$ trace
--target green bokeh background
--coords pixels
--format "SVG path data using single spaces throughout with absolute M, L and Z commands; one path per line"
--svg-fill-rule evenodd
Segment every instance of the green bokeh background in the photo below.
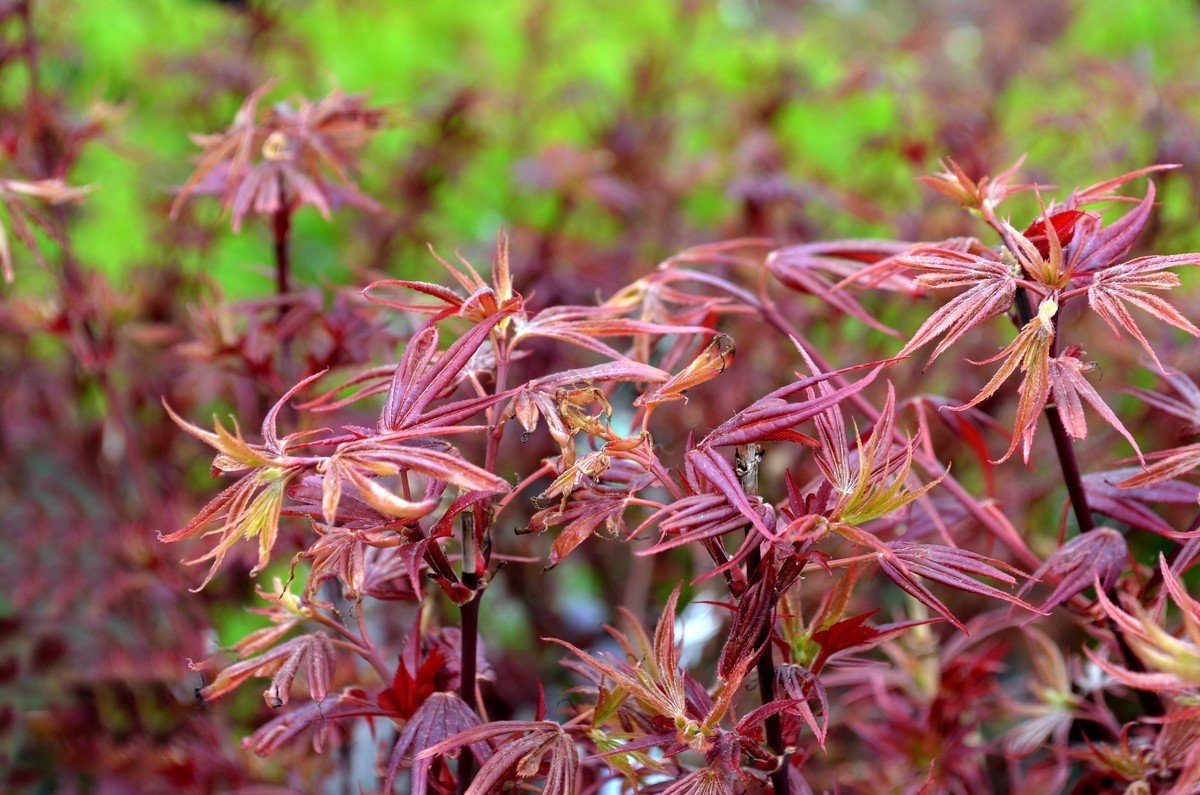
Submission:
M 378 196 L 388 168 L 425 135 L 421 113 L 455 89 L 470 86 L 484 95 L 485 139 L 465 168 L 436 198 L 431 243 L 469 248 L 486 244 L 499 224 L 539 224 L 552 212 L 548 203 L 514 185 L 514 164 L 553 143 L 586 144 L 597 123 L 637 100 L 636 70 L 648 52 L 664 64 L 675 86 L 668 111 L 678 122 L 680 156 L 727 151 L 737 135 L 731 111 L 774 74 L 795 73 L 812 90 L 792 101 L 775 123 L 793 176 L 834 183 L 897 209 L 912 205 L 914 168 L 890 150 L 864 147 L 873 137 L 902 130 L 920 138 L 928 98 L 901 90 L 927 67 L 907 43 L 920 36 L 938 3 L 811 2 L 792 5 L 739 0 L 688 4 L 658 0 L 551 3 L 528 0 L 393 2 L 382 0 L 282 2 L 286 32 L 304 47 L 274 49 L 267 70 L 281 77 L 275 96 L 323 94 L 332 85 L 363 92 L 390 108 L 396 125 L 379 136 L 366 155 L 365 189 Z M 75 43 L 65 56 L 46 61 L 47 80 L 68 89 L 75 107 L 92 108 L 110 118 L 107 145 L 90 145 L 73 179 L 96 186 L 73 239 L 86 264 L 114 276 L 155 258 L 155 224 L 144 196 L 163 194 L 186 178 L 194 148 L 189 139 L 188 97 L 201 87 L 185 70 L 166 80 L 147 74 L 190 54 L 202 54 L 229 33 L 230 10 L 206 0 L 55 0 L 44 5 L 37 22 L 50 40 Z M 1142 164 L 1155 153 L 1155 142 L 1137 126 L 1139 116 L 1117 102 L 1098 110 L 1079 60 L 1132 62 L 1155 85 L 1196 73 L 1197 6 L 1183 0 L 1090 0 L 1072 4 L 1066 34 L 1048 47 L 1033 44 L 994 108 L 1014 154 L 1029 153 L 1029 163 L 1063 183 L 1097 177 L 1095 151 L 1121 150 L 1127 163 Z M 259 231 L 241 237 L 225 233 L 211 250 L 186 265 L 212 273 L 235 297 L 264 292 L 267 249 Z M 346 224 L 327 224 L 309 209 L 297 220 L 300 274 L 344 280 Z M 689 220 L 699 229 L 729 211 L 725 185 L 716 178 L 693 187 L 685 201 Z M 968 74 L 995 32 L 963 25 L 944 37 L 940 48 Z M 866 61 L 891 80 L 841 97 L 830 90 Z M 888 228 L 830 214 L 831 232 L 887 235 Z M 605 235 L 605 224 L 597 223 L 583 234 Z M 422 266 L 402 257 L 397 270 Z

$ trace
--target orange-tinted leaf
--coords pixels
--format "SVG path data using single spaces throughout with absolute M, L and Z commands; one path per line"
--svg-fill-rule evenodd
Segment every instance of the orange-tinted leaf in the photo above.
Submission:
M 1057 312 L 1057 303 L 1052 299 L 1046 299 L 1040 305 L 1037 316 L 1028 322 L 1009 345 L 993 358 L 977 364 L 982 364 L 1004 358 L 1001 366 L 991 379 L 969 403 L 951 410 L 960 411 L 972 408 L 995 393 L 1008 378 L 1019 369 L 1024 375 L 1019 391 L 1018 408 L 1010 447 L 996 463 L 1006 460 L 1014 453 L 1019 443 L 1024 442 L 1023 453 L 1027 461 L 1039 416 L 1046 404 L 1050 393 L 1050 350 L 1055 334 L 1052 319 Z

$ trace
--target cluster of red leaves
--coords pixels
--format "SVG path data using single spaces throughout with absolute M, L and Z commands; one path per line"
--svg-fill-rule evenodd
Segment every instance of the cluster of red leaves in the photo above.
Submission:
M 1135 256 L 1153 207 L 1154 187 L 1115 220 L 1100 212 L 1138 172 L 1074 192 L 1014 225 L 997 208 L 1034 187 L 952 164 L 926 182 L 982 218 L 997 242 L 959 237 L 922 243 L 851 240 L 767 249 L 761 238 L 689 249 L 650 273 L 609 267 L 599 302 L 565 306 L 555 297 L 589 295 L 592 286 L 547 268 L 567 237 L 551 229 L 514 275 L 502 240 L 489 280 L 468 265 L 443 262 L 454 287 L 409 279 L 377 281 L 360 296 L 292 292 L 239 306 L 177 298 L 178 282 L 148 280 L 131 296 L 80 276 L 65 253 L 55 309 L 13 302 L 0 319 L 24 339 L 49 330 L 71 350 L 70 366 L 36 381 L 42 362 L 23 352 L 0 443 L 25 455 L 23 419 L 102 393 L 107 412 L 98 425 L 76 416 L 79 449 L 80 481 L 99 480 L 110 525 L 71 512 L 65 525 L 97 532 L 15 534 L 59 539 L 59 560 L 120 559 L 122 578 L 23 579 L 15 603 L 54 614 L 44 601 L 94 603 L 82 620 L 109 612 L 164 648 L 183 637 L 129 700 L 178 706 L 161 686 L 184 652 L 203 655 L 188 606 L 242 600 L 221 568 L 263 571 L 291 556 L 291 580 L 260 592 L 265 626 L 202 664 L 199 698 L 214 701 L 257 679 L 272 717 L 243 743 L 258 755 L 289 754 L 285 766 L 336 746 L 370 745 L 382 790 L 488 793 L 516 787 L 554 793 L 613 790 L 669 793 L 800 792 L 807 790 L 978 792 L 994 786 L 1056 792 L 1074 776 L 1087 791 L 1190 791 L 1200 777 L 1196 750 L 1200 611 L 1182 579 L 1200 555 L 1199 530 L 1177 516 L 1196 501 L 1197 444 L 1141 454 L 1158 437 L 1120 418 L 1082 346 L 1112 350 L 1116 343 L 1087 333 L 1086 312 L 1145 351 L 1175 393 L 1136 392 L 1195 436 L 1199 389 L 1185 374 L 1164 368 L 1136 311 L 1193 336 L 1200 331 L 1160 293 L 1180 286 L 1172 268 L 1198 262 L 1195 255 Z M 259 107 L 258 88 L 224 133 L 201 137 L 200 167 L 178 194 L 175 235 L 199 234 L 183 213 L 189 195 L 216 194 L 238 228 L 251 213 L 271 217 L 277 257 L 286 257 L 291 215 L 302 206 L 378 208 L 354 185 L 358 152 L 383 119 L 358 96 Z M 75 769 L 117 788 L 146 780 L 233 790 L 266 777 L 227 754 L 229 725 L 207 713 L 166 737 L 117 747 L 93 728 L 112 717 L 101 701 L 148 660 L 97 646 L 69 674 L 98 705 L 29 722 Z M 632 611 L 605 637 L 564 628 L 542 648 L 565 674 L 544 676 L 561 710 L 499 698 L 516 668 L 479 641 L 501 635 L 478 611 L 523 589 L 536 621 L 559 573 L 537 571 L 584 560 L 610 585 L 640 571 L 666 572 L 665 604 L 652 635 Z M 666 179 L 662 119 L 648 110 L 613 124 L 596 152 L 550 149 L 520 170 L 530 183 L 561 200 L 561 219 L 590 202 L 617 218 L 672 219 L 684 179 Z M 90 127 L 51 117 L 44 97 L 16 152 L 58 149 L 62 156 L 0 186 L 14 236 L 41 255 L 34 227 L 65 248 L 60 205 L 83 197 L 62 180 Z M 1031 494 L 1062 504 L 1061 493 L 1003 462 L 1017 450 L 1039 465 L 1035 431 L 1044 414 L 1062 452 L 1088 436 L 1085 409 L 1128 441 L 1139 460 L 1062 465 L 1080 533 L 1049 548 L 1029 523 Z M 968 401 L 934 394 L 938 380 L 909 378 L 900 359 L 933 344 L 931 363 L 1006 314 L 1017 322 L 996 374 Z M 730 188 L 746 215 L 737 228 L 757 233 L 812 226 L 799 207 L 814 186 L 790 185 L 763 134 L 747 145 L 748 173 Z M 166 461 L 194 459 L 167 431 L 167 415 L 216 451 L 212 472 L 235 479 L 188 522 L 172 523 L 192 498 Z M 210 564 L 194 599 L 176 598 L 186 585 L 151 542 L 139 504 L 170 541 L 205 545 L 191 562 Z M 839 314 L 908 341 L 875 357 L 822 340 L 822 323 Z M 219 419 L 212 432 L 156 409 L 159 394 L 186 416 L 215 396 L 232 398 L 239 417 L 264 417 L 257 441 Z M 906 307 L 943 290 L 957 292 L 912 332 L 870 291 L 902 295 Z M 51 636 L 22 645 L 14 666 L 53 669 L 60 654 Z M 400 193 L 418 204 L 442 165 L 413 158 Z M 384 262 L 394 236 L 418 233 L 389 217 L 364 222 Z M 947 149 L 986 162 L 986 134 L 946 132 Z M 1014 374 L 1020 377 L 1007 451 L 992 450 Z M 446 107 L 448 139 L 474 101 L 465 96 Z M 121 329 L 119 316 L 160 317 L 187 308 L 152 328 Z M 240 93 L 263 83 L 251 69 L 222 77 Z M 969 463 L 960 473 L 956 439 L 979 459 L 983 497 Z M 1147 533 L 1172 546 L 1171 558 L 1149 565 Z M 269 12 L 253 11 L 255 37 L 271 26 Z M 169 501 L 152 495 L 159 476 L 176 489 Z M 837 202 L 871 217 L 854 195 Z M 653 64 L 638 80 L 662 86 Z M 705 620 L 725 628 L 705 642 Z
M 281 407 L 325 373 L 304 378 L 267 413 L 258 444 L 217 423 L 213 433 L 176 420 L 218 452 L 212 470 L 240 478 L 170 541 L 216 533 L 208 579 L 239 539 L 259 539 L 259 570 L 267 565 L 284 512 L 309 517 L 313 542 L 296 557 L 312 561 L 303 595 L 280 591 L 271 629 L 234 648 L 255 656 L 226 668 L 201 695 L 213 699 L 250 676 L 273 676 L 266 698 L 281 707 L 303 661 L 311 697 L 322 707 L 282 715 L 246 741 L 263 753 L 317 721 L 385 714 L 399 726 L 384 778 L 385 791 L 407 770 L 414 793 L 458 786 L 473 794 L 495 791 L 507 781 L 539 782 L 542 793 L 566 793 L 620 779 L 630 788 L 673 793 L 795 792 L 824 777 L 817 759 L 833 739 L 832 722 L 882 754 L 885 764 L 860 783 L 892 789 L 917 772 L 932 791 L 967 791 L 986 785 L 989 746 L 974 735 L 978 721 L 1006 715 L 1017 720 L 995 747 L 1013 763 L 1012 780 L 1065 781 L 1073 754 L 1066 736 L 1077 720 L 1117 726 L 1104 701 L 1085 694 L 1126 688 L 1182 694 L 1145 717 L 1169 710 L 1163 730 L 1196 719 L 1187 707 L 1197 686 L 1195 607 L 1165 560 L 1158 574 L 1184 615 L 1186 640 L 1157 624 L 1130 591 L 1150 587 L 1124 576 L 1130 560 L 1122 532 L 1093 525 L 1092 509 L 1130 527 L 1185 541 L 1198 534 L 1174 530 L 1146 506 L 1170 498 L 1151 489 L 1195 467 L 1188 447 L 1119 477 L 1083 477 L 1072 455 L 1061 464 L 1081 533 L 1044 560 L 1031 551 L 998 511 L 971 495 L 942 464 L 923 411 L 930 399 L 900 401 L 889 381 L 879 408 L 868 398 L 882 371 L 941 336 L 934 358 L 989 319 L 1012 312 L 1018 333 L 999 355 L 1001 369 L 968 404 L 931 403 L 958 415 L 986 458 L 985 429 L 974 412 L 1018 370 L 1023 374 L 1008 454 L 1021 442 L 1028 460 L 1041 413 L 1066 446 L 1087 436 L 1083 402 L 1139 450 L 1132 436 L 1091 384 L 1080 347 L 1060 348 L 1063 309 L 1078 298 L 1110 325 L 1147 342 L 1124 304 L 1137 306 L 1189 333 L 1195 330 L 1170 305 L 1144 291 L 1178 285 L 1167 267 L 1200 262 L 1196 255 L 1126 258 L 1147 216 L 1154 191 L 1114 223 L 1077 208 L 1115 200 L 1118 187 L 1150 169 L 1074 192 L 1020 232 L 996 214 L 1000 201 L 1032 186 L 1010 186 L 1012 172 L 974 184 L 955 166 L 930 182 L 980 214 L 1002 241 L 995 249 L 974 238 L 903 246 L 853 244 L 774 252 L 765 269 L 832 268 L 843 280 L 823 282 L 831 296 L 853 284 L 918 295 L 932 289 L 963 290 L 923 323 L 895 357 L 832 371 L 761 286 L 756 294 L 711 267 L 762 269 L 745 241 L 694 249 L 594 306 L 533 307 L 517 289 L 503 236 L 488 280 L 466 263 L 442 262 L 462 292 L 431 283 L 390 280 L 364 290 L 370 302 L 428 318 L 410 334 L 399 362 L 344 379 L 301 407 L 308 412 L 344 411 L 382 393 L 377 422 L 278 434 Z M 575 657 L 563 665 L 583 678 L 565 720 L 487 720 L 479 688 L 488 664 L 477 642 L 479 601 L 507 556 L 504 520 L 540 482 L 528 532 L 556 534 L 547 569 L 575 553 L 597 533 L 635 543 L 654 527 L 659 537 L 637 555 L 663 555 L 690 545 L 711 562 L 692 585 L 724 579 L 731 619 L 708 687 L 682 664 L 677 586 L 651 638 L 628 613 L 630 631 L 610 629 L 617 655 L 556 640 Z M 682 446 L 657 440 L 670 406 L 685 408 L 689 391 L 718 385 L 733 359 L 733 342 L 719 329 L 748 314 L 759 318 L 781 344 L 796 349 L 808 372 L 746 403 L 702 436 L 689 433 Z M 342 598 L 363 601 L 366 583 L 389 580 L 422 606 L 399 664 L 391 673 L 367 623 L 349 631 L 326 614 L 316 586 L 338 582 Z M 1035 704 L 1016 704 L 997 687 L 1008 636 L 1026 634 L 1046 682 Z M 900 620 L 878 626 L 850 607 L 873 567 L 909 597 Z M 1062 605 L 1101 643 L 1066 661 L 1031 623 Z M 330 691 L 333 644 L 368 663 L 388 685 L 373 696 L 356 684 Z M 519 469 L 501 450 L 514 419 L 524 443 L 545 427 L 556 453 Z M 1179 791 L 1196 780 L 1195 759 L 1177 754 L 1154 763 Z M 429 605 L 427 581 L 461 609 L 461 631 L 443 648 L 445 612 Z M 600 362 L 550 373 L 536 366 L 549 344 Z M 994 604 L 965 623 L 931 584 Z M 1022 579 L 1053 588 L 1039 608 L 1008 591 Z M 988 531 L 998 548 L 988 556 L 962 545 L 971 526 Z M 764 453 L 787 464 L 776 483 L 761 477 Z M 1052 735 L 1050 755 L 1028 770 L 1019 763 Z M 899 418 L 908 407 L 917 411 L 918 436 L 905 436 Z M 937 643 L 931 625 L 941 620 L 965 634 Z M 1071 678 L 1066 671 L 1090 663 L 1104 680 Z M 442 348 L 440 326 L 462 324 L 454 342 Z M 837 711 L 865 700 L 872 720 Z M 804 573 L 830 584 L 815 601 Z M 1009 555 L 1038 569 L 1031 577 L 1003 559 Z M 1116 775 L 1088 752 L 1095 775 Z M 864 656 L 884 648 L 892 666 Z M 742 687 L 757 678 L 758 704 Z M 1195 390 L 1174 374 L 1181 396 Z M 455 769 L 447 759 L 469 746 Z M 1125 591 L 1125 609 L 1108 595 Z

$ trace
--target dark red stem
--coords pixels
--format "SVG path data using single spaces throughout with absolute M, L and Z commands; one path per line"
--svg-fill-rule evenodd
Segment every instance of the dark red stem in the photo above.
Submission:
M 765 733 L 768 744 L 779 760 L 779 766 L 770 774 L 775 795 L 790 795 L 788 775 L 788 756 L 785 752 L 781 717 L 776 713 L 765 720 Z M 766 624 L 757 644 L 763 649 L 756 664 L 761 703 L 765 705 L 775 701 L 775 684 L 776 673 L 771 644 L 772 623 Z M 752 443 L 736 450 L 736 470 L 740 478 L 743 491 L 749 495 L 757 495 L 759 490 L 758 475 L 763 452 L 760 446 Z M 746 570 L 748 584 L 752 585 L 765 575 L 760 549 L 757 544 L 752 547 L 747 559 Z M 752 528 L 747 528 L 747 535 L 753 533 Z
M 482 592 L 479 588 L 479 579 L 475 563 L 475 513 L 469 510 L 462 516 L 462 583 L 474 592 L 470 601 L 461 606 L 460 687 L 460 698 L 478 714 L 479 708 L 476 689 L 479 609 Z M 475 760 L 469 749 L 462 749 L 457 768 L 457 794 L 462 795 L 466 792 L 475 774 Z
M 291 289 L 290 240 L 292 207 L 285 201 L 274 214 L 272 226 L 273 230 L 276 277 L 276 291 L 279 296 L 287 295 Z
M 1082 534 L 1088 532 L 1096 528 L 1088 505 L 1081 472 L 1072 442 L 1066 431 L 1056 406 L 1050 405 L 1044 410 L 1053 440 L 1073 511 Z

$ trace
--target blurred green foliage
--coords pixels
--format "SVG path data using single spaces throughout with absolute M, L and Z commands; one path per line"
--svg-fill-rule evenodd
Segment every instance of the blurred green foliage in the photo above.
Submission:
M 266 70 L 282 79 L 276 98 L 296 91 L 317 97 L 333 85 L 366 93 L 392 110 L 395 127 L 379 137 L 367 156 L 366 190 L 382 197 L 392 165 L 428 136 L 428 111 L 453 92 L 468 87 L 482 96 L 481 139 L 461 171 L 438 191 L 427 234 L 440 246 L 483 246 L 500 224 L 545 224 L 554 212 L 552 204 L 515 184 L 515 165 L 553 143 L 587 145 L 599 125 L 639 103 L 637 71 L 651 65 L 666 72 L 670 95 L 650 98 L 674 119 L 679 138 L 672 151 L 682 164 L 733 148 L 745 105 L 780 75 L 792 75 L 804 89 L 773 122 L 793 177 L 835 184 L 898 211 L 916 201 L 912 176 L 932 166 L 941 153 L 931 148 L 915 167 L 892 147 L 872 147 L 872 141 L 899 134 L 928 138 L 931 96 L 906 88 L 931 67 L 918 45 L 937 4 L 852 2 L 768 3 L 746 0 L 700 3 L 612 0 L 584 3 L 502 0 L 485 3 L 301 0 L 274 4 L 284 19 L 282 35 L 297 45 L 273 48 Z M 89 265 L 114 275 L 152 259 L 161 222 L 146 194 L 166 196 L 186 178 L 194 149 L 187 136 L 203 120 L 188 112 L 189 98 L 204 87 L 185 59 L 206 54 L 230 34 L 231 10 L 206 0 L 54 0 L 37 19 L 48 40 L 74 43 L 66 56 L 47 61 L 47 79 L 69 90 L 72 103 L 109 119 L 108 145 L 90 145 L 74 179 L 97 186 L 73 241 Z M 1095 177 L 1096 152 L 1120 152 L 1128 162 L 1144 163 L 1156 154 L 1156 144 L 1128 103 L 1096 103 L 1104 76 L 1079 60 L 1131 61 L 1155 84 L 1175 79 L 1195 66 L 1196 6 L 1184 0 L 1091 0 L 1072 4 L 1067 31 L 1050 47 L 1032 42 L 994 108 L 1011 153 L 1029 152 L 1031 166 L 1066 184 Z M 261 232 L 253 236 L 222 233 L 214 246 L 187 266 L 214 274 L 235 296 L 264 292 L 268 247 Z M 345 280 L 342 244 L 354 231 L 349 223 L 328 224 L 308 210 L 297 220 L 300 275 Z M 720 169 L 695 181 L 683 201 L 689 221 L 701 230 L 728 216 L 731 200 Z M 940 21 L 941 51 L 968 76 L 999 31 Z M 829 208 L 827 221 L 834 234 L 886 234 L 890 227 Z M 604 238 L 603 220 L 574 217 L 575 232 Z M 869 64 L 873 83 L 851 93 L 838 88 Z M 404 270 L 424 264 L 409 250 L 392 266 Z

